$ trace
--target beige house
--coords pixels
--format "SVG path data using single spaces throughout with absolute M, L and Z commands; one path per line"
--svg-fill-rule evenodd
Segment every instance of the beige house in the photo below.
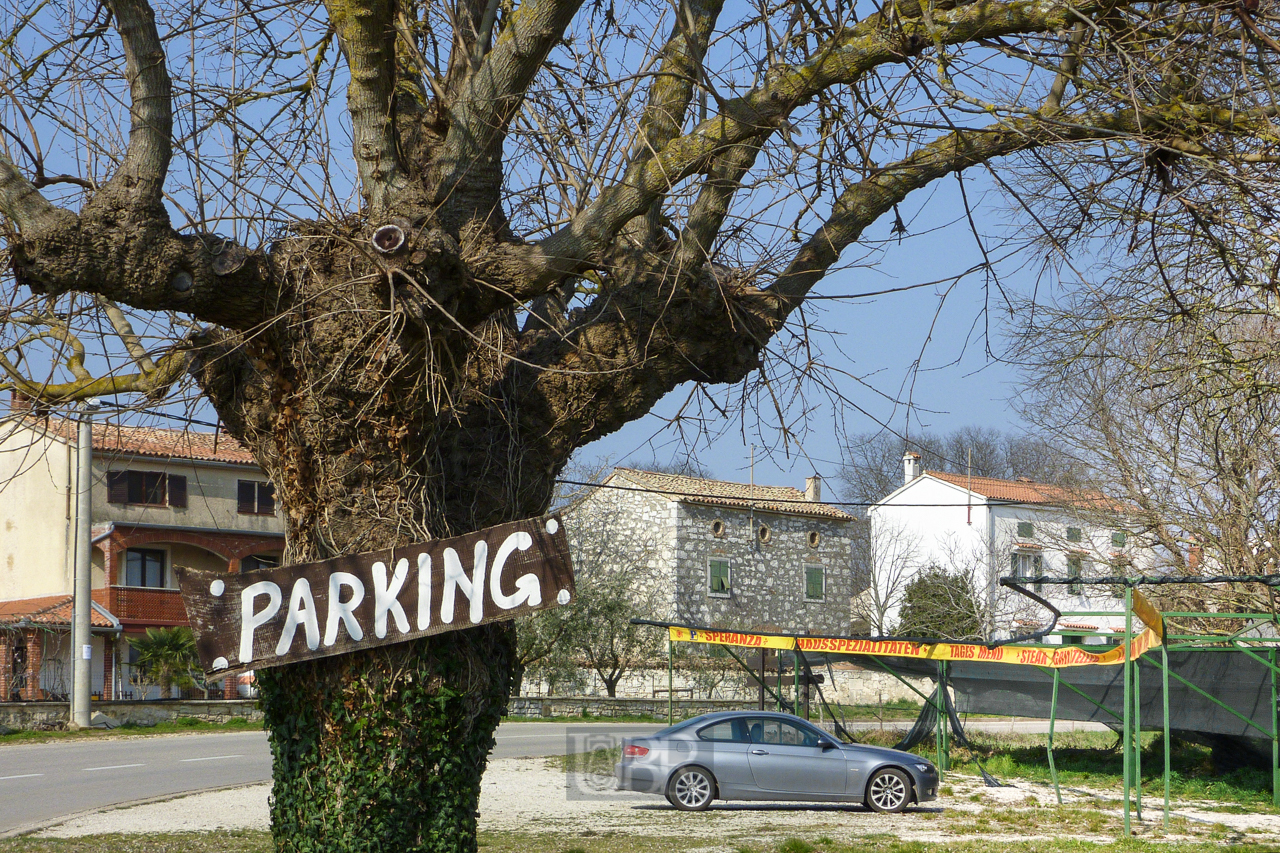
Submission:
M 188 624 L 172 570 L 175 565 L 234 571 L 278 564 L 284 545 L 284 528 L 270 483 L 244 448 L 223 434 L 105 424 L 93 426 L 92 538 L 93 636 L 93 693 L 103 698 L 141 698 L 129 661 L 128 637 L 142 634 L 146 628 Z M 0 701 L 62 699 L 70 689 L 70 607 L 75 561 L 76 423 L 17 412 L 0 425 Z

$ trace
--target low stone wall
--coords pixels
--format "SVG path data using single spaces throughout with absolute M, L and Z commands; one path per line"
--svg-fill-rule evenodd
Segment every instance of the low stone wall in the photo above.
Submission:
M 91 703 L 91 712 L 104 714 L 122 724 L 146 726 L 182 718 L 193 718 L 214 723 L 223 723 L 235 718 L 244 718 L 255 722 L 262 721 L 262 713 L 256 700 L 173 700 L 169 701 L 96 701 Z M 19 730 L 64 728 L 69 716 L 69 705 L 64 702 L 28 702 L 24 703 L 0 703 L 0 727 Z
M 649 715 L 656 717 L 665 717 L 669 711 L 667 698 L 552 697 L 521 696 L 510 699 L 508 713 L 513 716 L 541 717 L 568 716 L 589 716 L 602 718 Z M 693 700 L 676 698 L 673 703 L 675 714 L 679 719 L 717 711 L 743 709 L 756 706 L 739 700 Z

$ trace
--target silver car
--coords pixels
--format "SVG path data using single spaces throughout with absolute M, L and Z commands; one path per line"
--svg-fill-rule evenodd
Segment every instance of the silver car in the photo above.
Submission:
M 834 737 L 796 716 L 774 712 L 734 711 L 701 715 L 648 736 L 623 739 L 621 762 L 614 767 L 619 789 L 662 794 L 679 810 L 705 810 L 713 800 L 773 800 L 863 803 L 878 812 L 898 812 L 912 802 L 921 803 L 937 798 L 939 775 L 932 762 L 916 755 L 894 749 L 838 742 Z

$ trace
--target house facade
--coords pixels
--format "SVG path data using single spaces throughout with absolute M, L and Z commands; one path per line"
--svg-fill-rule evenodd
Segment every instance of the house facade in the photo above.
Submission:
M 623 543 L 611 560 L 622 570 L 642 575 L 653 590 L 650 619 L 741 630 L 757 629 L 845 635 L 850 630 L 850 603 L 857 590 L 851 561 L 853 530 L 859 521 L 838 508 L 821 502 L 821 478 L 808 478 L 805 491 L 788 487 L 750 485 L 617 467 L 603 483 L 565 511 L 566 528 L 581 549 L 587 540 Z
M 1049 612 L 1032 601 L 999 586 L 999 577 L 1096 577 L 1141 574 L 1154 564 L 1152 548 L 1126 526 L 1120 508 L 1103 496 L 1025 480 L 1007 480 L 921 470 L 919 454 L 909 453 L 904 458 L 904 484 L 870 508 L 873 581 L 858 605 L 876 634 L 892 634 L 899 620 L 904 589 L 919 573 L 933 566 L 966 578 L 983 601 L 997 634 L 1025 633 L 1048 624 Z M 1081 642 L 1103 642 L 1087 634 L 1124 629 L 1123 605 L 1111 587 L 1032 584 L 1029 588 L 1061 610 L 1105 614 L 1063 617 L 1057 629 L 1078 632 Z
M 231 572 L 279 564 L 284 546 L 284 528 L 270 482 L 243 447 L 222 434 L 95 423 L 92 432 L 92 542 L 75 542 L 77 478 L 76 423 L 32 416 L 19 411 L 0 426 L 0 701 L 61 699 L 71 691 L 71 601 L 77 547 L 91 547 L 93 601 L 92 650 L 92 693 L 102 698 L 141 698 L 127 640 L 149 628 L 188 625 L 172 568 L 177 565 Z

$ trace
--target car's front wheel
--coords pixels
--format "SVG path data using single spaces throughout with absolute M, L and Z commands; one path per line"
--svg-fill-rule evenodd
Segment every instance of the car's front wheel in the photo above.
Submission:
M 902 771 L 895 768 L 886 768 L 879 771 L 871 777 L 866 790 L 865 802 L 870 808 L 877 812 L 894 813 L 901 811 L 911 800 L 912 783 L 909 777 Z
M 707 809 L 715 795 L 715 782 L 710 772 L 700 767 L 692 766 L 679 769 L 669 781 L 666 794 L 667 798 L 677 809 L 689 811 L 698 811 Z

